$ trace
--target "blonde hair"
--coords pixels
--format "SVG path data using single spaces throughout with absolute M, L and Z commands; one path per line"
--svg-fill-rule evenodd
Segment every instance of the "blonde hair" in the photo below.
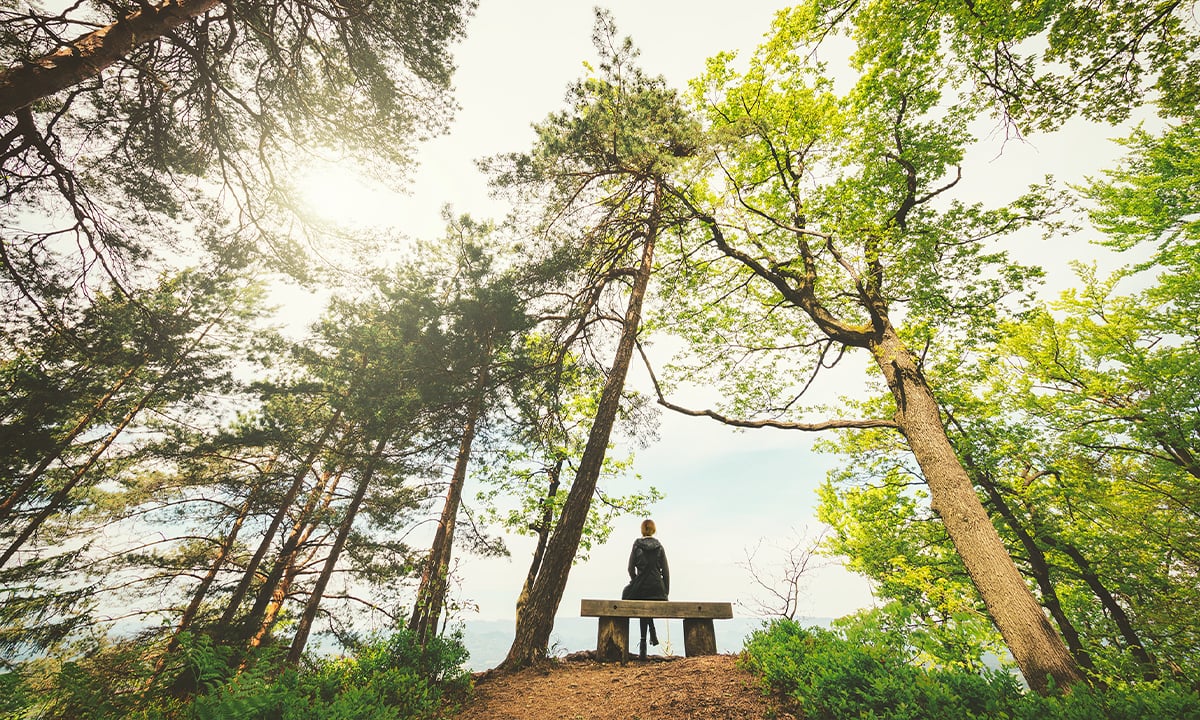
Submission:
M 646 519 L 641 524 L 641 533 L 643 537 L 646 537 L 654 535 L 656 531 L 656 527 L 654 521 L 650 519 Z

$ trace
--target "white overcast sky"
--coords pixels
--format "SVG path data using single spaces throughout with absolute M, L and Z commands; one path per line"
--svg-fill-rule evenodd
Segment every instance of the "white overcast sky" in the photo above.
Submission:
M 783 542 L 796 530 L 817 530 L 815 489 L 835 459 L 810 453 L 811 437 L 780 431 L 734 432 L 709 420 L 663 415 L 659 442 L 637 454 L 636 472 L 668 495 L 654 513 L 672 568 L 672 599 L 753 602 L 755 593 L 741 564 L 758 541 Z M 410 196 L 400 199 L 357 193 L 376 207 L 360 212 L 382 212 L 392 226 L 411 237 L 432 237 L 441 234 L 440 208 L 446 203 L 478 217 L 502 217 L 505 209 L 488 198 L 485 182 L 472 162 L 493 153 L 525 149 L 533 138 L 529 125 L 561 107 L 567 84 L 584 73 L 582 62 L 594 59 L 590 41 L 594 5 L 580 0 L 482 0 L 464 43 L 457 50 L 456 97 L 461 107 L 450 134 L 424 145 Z M 679 87 L 701 72 L 706 58 L 722 50 L 738 50 L 747 55 L 761 41 L 780 2 L 757 0 L 732 3 L 707 0 L 623 0 L 607 3 L 622 33 L 630 35 L 641 50 L 642 67 Z M 980 150 L 966 161 L 960 197 L 1008 199 L 1049 172 L 1075 182 L 1107 165 L 1117 152 L 1107 140 L 1119 131 L 1077 123 L 1061 134 L 1003 145 L 998 138 L 984 138 Z M 511 538 L 512 559 L 483 560 L 459 554 L 462 598 L 478 605 L 477 619 L 508 619 L 530 558 L 531 543 Z M 616 597 L 625 582 L 625 561 L 640 518 L 622 519 L 612 539 L 573 571 L 559 616 L 577 616 L 581 597 Z M 818 617 L 840 616 L 872 603 L 867 583 L 836 567 L 813 574 L 801 613 Z M 1051 287 L 1062 288 L 1070 283 L 1064 260 L 1094 252 L 1081 242 L 1070 249 L 1062 242 L 1050 247 L 1027 241 L 1014 249 L 1020 257 L 1052 266 Z

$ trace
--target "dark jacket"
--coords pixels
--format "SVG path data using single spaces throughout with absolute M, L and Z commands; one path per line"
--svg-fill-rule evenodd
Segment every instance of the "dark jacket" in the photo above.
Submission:
M 622 599 L 666 600 L 669 593 L 669 570 L 665 551 L 661 543 L 653 537 L 642 537 L 634 542 L 628 565 L 628 570 L 631 581 L 622 594 Z

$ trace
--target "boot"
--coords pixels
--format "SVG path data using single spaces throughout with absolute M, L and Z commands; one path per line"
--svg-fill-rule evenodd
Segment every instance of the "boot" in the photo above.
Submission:
M 646 642 L 645 638 L 642 638 L 639 643 L 639 660 L 644 661 L 647 659 L 647 649 Z

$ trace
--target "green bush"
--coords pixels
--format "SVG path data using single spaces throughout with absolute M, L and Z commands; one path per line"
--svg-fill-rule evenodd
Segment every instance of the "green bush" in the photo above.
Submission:
M 1200 693 L 1182 684 L 1170 681 L 1157 681 L 1118 685 L 1102 690 L 1085 687 L 1077 688 L 1067 695 L 1058 694 L 1042 697 L 1032 694 L 1025 696 L 1012 720 L 1094 720 L 1100 717 L 1109 720 L 1200 720 Z
M 4 711 L 0 716 L 3 720 L 33 718 L 40 720 L 108 720 L 114 718 L 148 719 L 166 718 L 165 701 L 152 701 L 144 697 L 153 666 L 144 648 L 133 642 L 100 643 L 85 655 L 69 658 L 43 657 L 21 664 L 13 674 Z
M 18 713 L 31 703 L 30 692 L 25 680 L 19 672 L 1 672 L 0 677 L 0 718 L 19 717 Z
M 887 642 L 873 643 L 849 642 L 836 632 L 815 628 L 804 628 L 792 621 L 780 621 L 750 636 L 743 654 L 744 664 L 763 677 L 769 688 L 790 698 L 803 716 L 810 719 L 869 717 L 893 720 L 947 718 L 1004 717 L 1020 694 L 1015 678 L 1003 672 L 972 673 L 957 671 L 924 669 L 908 664 L 906 651 Z
M 17 673 L 0 676 L 0 719 L 35 717 L 44 719 L 71 718 L 91 720 L 431 720 L 465 701 L 471 686 L 470 674 L 461 667 L 467 656 L 460 637 L 436 638 L 423 649 L 408 632 L 402 631 L 388 637 L 374 639 L 356 648 L 352 657 L 309 659 L 302 668 L 284 667 L 276 653 L 264 653 L 242 660 L 203 637 L 186 637 L 180 646 L 180 663 L 173 676 L 146 693 L 150 671 L 146 653 L 132 645 L 98 657 L 63 663 L 56 671 L 36 682 Z M 185 699 L 174 697 L 169 687 L 195 688 L 197 693 Z M 139 655 L 140 664 L 129 659 Z
M 780 620 L 749 636 L 742 657 L 742 664 L 761 677 L 766 689 L 786 697 L 805 720 L 841 720 L 847 718 L 871 718 L 875 720 L 960 720 L 974 718 L 995 718 L 1011 720 L 1158 720 L 1162 718 L 1200 720 L 1200 695 L 1193 689 L 1171 682 L 1128 684 L 1102 691 L 1082 686 L 1067 694 L 1043 696 L 1025 692 L 1016 677 L 1003 670 L 933 669 L 914 665 L 908 661 L 911 650 L 897 644 L 895 636 L 852 629 L 853 641 L 847 639 L 846 632 L 803 627 L 792 621 Z
M 409 632 L 399 632 L 387 638 L 369 642 L 360 647 L 353 658 L 318 661 L 312 669 L 302 673 L 292 672 L 280 681 L 290 689 L 280 708 L 283 720 L 399 720 L 436 717 L 444 708 L 456 706 L 466 698 L 470 688 L 470 676 L 461 666 L 468 657 L 459 637 L 435 638 L 423 649 Z

